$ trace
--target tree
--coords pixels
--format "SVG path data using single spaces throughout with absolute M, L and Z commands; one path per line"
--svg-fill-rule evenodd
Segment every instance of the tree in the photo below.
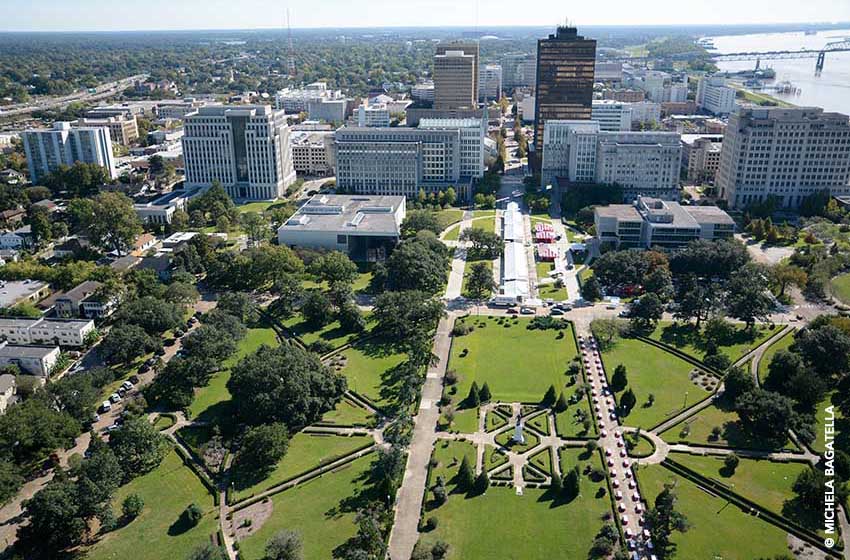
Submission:
M 835 325 L 828 323 L 805 328 L 797 335 L 791 349 L 800 354 L 808 365 L 821 376 L 825 378 L 850 372 L 850 336 Z
M 342 397 L 347 387 L 345 378 L 323 365 L 318 357 L 294 345 L 287 344 L 274 348 L 262 346 L 254 353 L 241 360 L 233 369 L 227 387 L 233 396 L 234 408 L 237 416 L 250 425 L 277 422 L 283 423 L 291 433 L 320 419 L 323 414 L 333 409 Z
M 769 279 L 767 270 L 757 265 L 748 265 L 741 268 L 730 280 L 727 285 L 726 307 L 730 315 L 745 322 L 748 329 L 754 326 L 756 320 L 766 320 L 774 307 L 774 303 L 769 291 Z
M 490 402 L 492 397 L 491 392 L 489 386 L 486 381 L 479 392 L 480 402 L 486 403 Z
M 248 429 L 243 441 L 236 459 L 236 464 L 242 470 L 254 474 L 263 474 L 276 465 L 285 456 L 289 443 L 289 438 L 286 426 L 280 423 L 275 423 L 256 426 Z
M 646 518 L 657 555 L 660 559 L 671 558 L 675 554 L 676 546 L 671 540 L 671 536 L 674 531 L 685 532 L 689 529 L 689 523 L 687 517 L 676 509 L 677 498 L 672 484 L 665 483 L 664 488 L 655 499 L 654 507 L 647 512 Z
M 622 364 L 618 364 L 615 369 L 611 379 L 611 386 L 614 391 L 621 391 L 627 387 L 628 383 L 627 372 L 626 367 Z
M 19 543 L 22 549 L 27 551 L 27 558 L 56 558 L 59 552 L 81 543 L 87 527 L 87 523 L 80 513 L 79 491 L 77 485 L 72 481 L 62 477 L 51 481 L 31 498 L 23 503 L 23 518 L 29 522 L 21 525 L 18 531 Z
M 430 294 L 434 294 L 443 289 L 447 279 L 448 252 L 446 247 L 434 236 L 428 237 L 422 235 L 429 232 L 420 232 L 416 238 L 404 240 L 396 247 L 386 264 L 387 272 L 387 280 L 389 288 L 397 291 L 416 290 Z
M 376 329 L 394 342 L 403 343 L 418 339 L 427 338 L 436 326 L 444 311 L 442 302 L 430 297 L 426 293 L 415 291 L 387 292 L 380 295 L 376 298 L 373 310 L 373 316 L 377 322 Z
M 116 321 L 140 326 L 148 333 L 160 334 L 179 327 L 183 324 L 183 310 L 182 306 L 150 296 L 145 296 L 125 302 L 116 314 Z
M 331 322 L 333 310 L 331 303 L 327 296 L 319 290 L 311 290 L 308 294 L 301 308 L 301 313 L 304 318 L 305 323 L 313 329 L 318 329 Z
M 311 264 L 311 270 L 330 285 L 341 283 L 350 286 L 357 279 L 358 271 L 356 264 L 345 254 L 339 251 L 331 251 L 323 255 Z
M 248 294 L 243 292 L 226 292 L 219 295 L 215 311 L 226 313 L 236 318 L 241 322 L 246 324 L 251 322 L 257 318 L 257 307 Z M 208 322 L 208 318 L 209 312 L 202 317 L 203 322 Z
M 103 192 L 90 199 L 85 199 L 71 205 L 69 209 L 77 222 L 86 230 L 90 240 L 96 246 L 105 250 L 114 251 L 121 255 L 125 253 L 131 247 L 137 236 L 143 232 L 142 227 L 134 208 L 132 200 L 124 194 L 116 192 Z
M 620 327 L 618 322 L 614 319 L 594 319 L 591 323 L 591 330 L 601 350 L 607 350 L 613 345 L 620 333 Z
M 789 429 L 795 429 L 804 424 L 802 420 L 794 410 L 794 401 L 780 394 L 760 389 L 755 389 L 739 397 L 735 402 L 735 408 L 739 416 L 743 427 L 750 435 L 772 445 L 781 446 L 787 439 L 787 433 Z
M 557 394 L 554 385 L 550 385 L 545 394 L 543 398 L 542 403 L 546 406 L 551 406 L 555 403 L 557 398 Z
M 559 395 L 558 399 L 555 405 L 555 411 L 559 413 L 563 412 L 568 409 L 568 404 L 563 391 Z
M 466 399 L 464 402 L 467 408 L 477 408 L 480 404 L 480 391 L 477 383 L 473 381 Z
M 200 506 L 195 503 L 191 503 L 182 513 L 181 516 L 184 521 L 191 527 L 197 526 L 197 525 L 203 517 L 203 510 Z
M 603 298 L 601 285 L 594 275 L 583 281 L 581 287 L 581 294 L 584 299 L 588 301 L 597 301 Z
M 240 223 L 248 238 L 249 245 L 254 246 L 258 246 L 263 241 L 267 239 L 269 231 L 269 224 L 262 214 L 255 212 L 247 212 L 240 215 Z
M 435 235 L 439 235 L 443 229 L 440 223 L 436 213 L 428 210 L 411 210 L 407 215 L 402 223 L 401 228 L 402 238 L 408 238 L 413 237 L 420 231 L 424 230 L 433 232 Z
M 207 326 L 214 328 L 225 336 L 237 341 L 242 340 L 247 333 L 247 329 L 240 318 L 229 313 L 220 304 L 216 308 L 202 315 L 201 319 L 202 323 L 202 327 Z M 189 340 L 189 336 L 184 342 L 184 346 Z
M 129 521 L 134 519 L 140 515 L 144 507 L 144 500 L 137 493 L 132 493 L 127 496 L 122 503 L 122 514 L 123 518 Z
M 186 282 L 180 282 L 176 281 L 169 284 L 165 291 L 164 297 L 167 301 L 184 306 L 193 304 L 200 298 L 198 291 L 194 285 Z
M 52 225 L 50 219 L 49 212 L 45 207 L 37 205 L 32 205 L 28 208 L 27 215 L 27 221 L 31 227 L 31 231 L 37 242 L 40 244 L 50 241 L 53 236 Z
M 778 297 L 783 297 L 788 286 L 795 285 L 801 289 L 805 287 L 808 277 L 807 273 L 802 269 L 794 265 L 785 263 L 780 263 L 773 267 L 771 273 L 774 284 L 779 288 Z
M 620 406 L 624 412 L 625 415 L 632 410 L 636 404 L 637 400 L 635 395 L 632 389 L 628 388 L 623 394 L 620 399 Z
M 77 471 L 77 485 L 79 489 L 78 508 L 78 514 L 88 521 L 96 517 L 102 518 L 107 511 L 111 513 L 111 502 L 113 494 L 121 482 L 124 476 L 124 471 L 116 456 L 109 447 L 99 441 L 93 440 L 88 449 L 89 455 L 80 465 Z
M 0 504 L 6 504 L 10 499 L 16 495 L 23 484 L 25 480 L 19 468 L 8 460 L 0 460 Z
M 17 465 L 22 465 L 43 457 L 59 447 L 71 447 L 74 439 L 80 432 L 80 423 L 69 414 L 54 407 L 41 399 L 33 398 L 25 401 L 9 409 L 0 418 L 0 448 L 6 451 Z
M 490 485 L 490 481 L 485 468 L 480 474 L 475 478 L 474 485 L 474 492 L 478 495 L 482 495 L 486 492 Z
M 641 329 L 653 328 L 663 315 L 664 307 L 659 297 L 653 293 L 647 293 L 640 297 L 632 306 L 629 313 L 631 324 Z
M 221 363 L 235 352 L 237 348 L 237 342 L 230 333 L 210 324 L 204 324 L 183 338 L 183 353 L 189 358 L 206 360 L 210 365 L 210 373 L 218 369 Z
M 158 432 L 146 418 L 140 417 L 127 420 L 121 428 L 110 435 L 109 444 L 124 472 L 124 480 L 126 481 L 154 470 L 162 462 L 169 449 L 168 439 Z
M 578 496 L 580 493 L 580 474 L 578 465 L 575 465 L 573 468 L 568 470 L 563 482 L 563 491 L 566 497 L 571 500 Z
M 457 479 L 458 487 L 463 490 L 468 491 L 473 488 L 475 477 L 474 472 L 466 455 L 463 456 L 458 472 Z
M 338 314 L 338 319 L 341 327 L 347 332 L 352 332 L 356 333 L 365 331 L 367 326 L 366 321 L 356 304 L 349 302 L 340 307 Z
M 739 464 L 740 460 L 738 456 L 734 453 L 730 453 L 725 457 L 724 462 L 724 467 L 730 475 L 734 473 Z
M 186 560 L 227 560 L 228 558 L 227 554 L 222 548 L 211 543 L 207 543 L 199 546 L 192 550 L 186 558 Z
M 459 241 L 470 242 L 469 252 L 471 260 L 486 259 L 492 260 L 500 255 L 502 250 L 503 242 L 500 236 L 494 232 L 479 228 L 471 227 L 464 230 L 459 237 Z
M 143 328 L 137 325 L 127 324 L 118 324 L 111 329 L 98 347 L 98 353 L 107 364 L 128 364 L 140 357 L 161 347 L 161 341 L 150 336 Z
M 294 531 L 286 530 L 281 530 L 274 534 L 267 543 L 265 549 L 265 556 L 264 560 L 302 560 L 303 556 L 303 549 L 302 540 L 300 534 Z
M 679 280 L 675 298 L 678 304 L 674 317 L 678 319 L 690 320 L 692 318 L 696 319 L 696 328 L 700 329 L 701 321 L 709 316 L 717 304 L 714 288 L 700 282 L 696 275 L 688 273 L 683 275 Z
M 744 369 L 735 367 L 730 369 L 724 378 L 724 397 L 734 403 L 738 398 L 754 389 L 755 385 L 753 378 L 749 371 Z
M 496 285 L 493 275 L 492 266 L 489 262 L 476 262 L 471 265 L 467 278 L 466 291 L 473 299 L 481 299 L 489 295 L 495 289 Z
M 700 239 L 691 242 L 684 248 L 673 253 L 670 259 L 670 268 L 675 277 L 692 274 L 698 277 L 727 279 L 748 262 L 750 258 L 745 246 L 736 240 L 732 239 L 724 239 L 713 241 Z

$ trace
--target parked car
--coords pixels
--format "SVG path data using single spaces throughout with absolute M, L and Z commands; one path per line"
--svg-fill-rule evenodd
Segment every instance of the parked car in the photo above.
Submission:
M 110 397 L 109 399 L 112 404 L 117 404 L 115 403 L 121 402 L 122 398 L 118 393 L 113 393 Z
M 112 407 L 112 403 L 108 400 L 106 400 L 100 405 L 99 409 L 101 413 L 105 413 L 110 411 Z
M 560 316 L 564 315 L 564 311 L 558 308 L 554 308 L 550 311 L 550 315 L 555 316 Z
M 535 314 L 535 310 L 531 308 L 527 307 L 523 307 L 520 309 L 520 313 L 524 315 L 533 315 Z
M 140 380 L 138 376 L 134 374 L 129 377 L 129 381 L 134 384 L 134 385 L 139 383 Z
M 507 311 L 508 314 L 515 315 L 519 313 L 517 309 L 513 308 L 509 308 Z

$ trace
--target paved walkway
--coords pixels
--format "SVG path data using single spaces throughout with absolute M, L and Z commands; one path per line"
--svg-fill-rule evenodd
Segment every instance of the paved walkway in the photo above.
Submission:
M 439 402 L 442 396 L 443 380 L 448 362 L 451 343 L 450 334 L 456 317 L 451 313 L 440 320 L 434 341 L 434 353 L 438 359 L 437 364 L 428 368 L 425 381 L 421 393 L 420 408 L 414 420 L 413 436 L 408 452 L 408 458 L 403 481 L 398 493 L 395 508 L 395 521 L 389 537 L 389 555 L 392 560 L 409 560 L 419 536 L 418 529 L 421 509 L 425 494 L 428 465 L 436 437 L 436 428 L 439 417 Z
M 448 282 L 445 295 L 445 299 L 452 300 L 461 296 L 462 287 L 467 254 L 467 249 L 464 242 L 458 241 L 455 245 Z M 466 211 L 463 218 L 458 227 L 458 236 L 472 225 L 472 212 Z

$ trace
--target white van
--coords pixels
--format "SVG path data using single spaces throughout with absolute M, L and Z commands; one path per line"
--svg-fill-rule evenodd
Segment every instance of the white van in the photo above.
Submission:
M 107 400 L 108 401 L 103 401 L 99 409 L 101 413 L 105 413 L 110 411 L 112 407 L 112 404 Z

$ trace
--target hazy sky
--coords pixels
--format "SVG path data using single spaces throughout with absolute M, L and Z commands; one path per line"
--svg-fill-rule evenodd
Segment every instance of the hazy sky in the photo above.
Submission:
M 488 25 L 553 25 L 567 18 L 579 25 L 611 25 L 829 22 L 850 20 L 850 0 L 600 0 L 397 0 L 184 0 L 0 0 L 0 31 L 45 30 L 228 29 L 284 27 L 285 11 L 289 7 L 293 27 L 459 26 Z

